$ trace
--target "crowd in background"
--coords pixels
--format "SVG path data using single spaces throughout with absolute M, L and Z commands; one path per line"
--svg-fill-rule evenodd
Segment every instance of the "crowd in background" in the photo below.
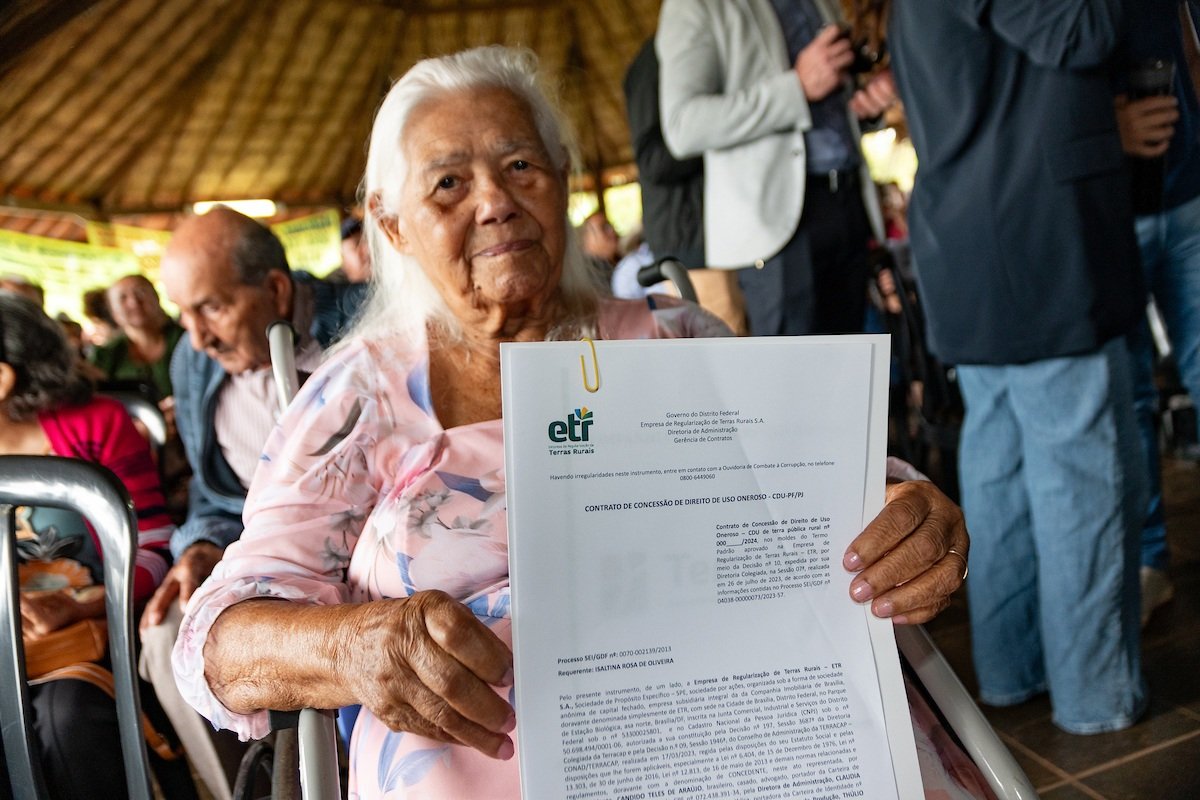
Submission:
M 1139 663 L 1139 628 L 1173 595 L 1158 476 L 1161 361 L 1145 312 L 1148 295 L 1163 317 L 1181 387 L 1200 399 L 1200 11 L 1195 0 L 1154 0 L 1121 17 L 1118 3 L 1069 2 L 1079 30 L 1040 30 L 1033 0 L 995 9 L 981 0 L 932 10 L 907 0 L 887 4 L 867 3 L 851 26 L 822 0 L 665 0 L 657 33 L 640 50 L 625 79 L 630 128 L 642 186 L 644 221 L 623 241 L 600 209 L 575 231 L 592 277 L 622 299 L 674 290 L 663 283 L 643 286 L 638 273 L 662 257 L 688 267 L 700 304 L 738 335 L 888 332 L 895 334 L 894 443 L 920 439 L 919 423 L 957 403 L 944 423 L 962 432 L 959 449 L 942 454 L 943 479 L 960 491 L 973 546 L 968 587 L 981 700 L 1002 707 L 1049 691 L 1058 726 L 1079 735 L 1135 724 L 1149 702 Z M 141 499 L 157 537 L 146 545 L 143 694 L 215 797 L 227 797 L 244 747 L 203 723 L 178 695 L 168 661 L 186 603 L 242 532 L 242 505 L 280 405 L 269 372 L 264 323 L 285 319 L 297 330 L 296 362 L 306 378 L 364 304 L 373 268 L 360 217 L 349 215 L 342 226 L 343 267 L 323 280 L 290 269 L 275 236 L 251 219 L 222 209 L 181 222 L 163 260 L 163 283 L 181 318 L 165 313 L 153 282 L 136 273 L 84 294 L 85 325 L 60 314 L 56 324 L 72 366 L 51 381 L 137 395 L 159 406 L 170 435 L 152 454 L 159 483 Z M 902 101 L 921 165 L 913 193 L 871 180 L 859 141 Z M 23 414 L 13 412 L 18 375 L 0 397 L 2 451 L 99 457 L 37 432 L 65 407 L 94 407 L 90 388 Z M 3 326 L 45 322 L 40 288 L 19 276 L 0 277 Z M 86 788 L 59 786 L 60 796 L 87 796 L 103 779 L 123 788 L 119 759 L 108 753 Z M 90 708 L 102 701 L 45 692 L 41 703 Z M 0 364 L 19 356 L 12 331 L 0 333 Z M 95 610 L 72 605 L 55 624 L 74 623 Z M 96 755 L 68 754 L 58 765 L 93 763 Z

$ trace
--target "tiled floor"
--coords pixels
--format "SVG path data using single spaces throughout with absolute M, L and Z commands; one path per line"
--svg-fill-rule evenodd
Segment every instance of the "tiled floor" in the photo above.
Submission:
M 1168 535 L 1173 555 L 1171 574 L 1176 586 L 1176 599 L 1155 614 L 1143 636 L 1144 666 L 1153 699 L 1147 717 L 1126 731 L 1087 737 L 1068 735 L 1051 725 L 1049 702 L 1044 696 L 1014 708 L 984 710 L 1006 744 L 1013 751 L 1044 800 L 1197 800 L 1200 796 L 1200 466 L 1196 462 L 1169 461 L 1164 464 L 1164 480 L 1168 517 Z M 965 604 L 960 599 L 928 629 L 969 688 L 973 686 Z

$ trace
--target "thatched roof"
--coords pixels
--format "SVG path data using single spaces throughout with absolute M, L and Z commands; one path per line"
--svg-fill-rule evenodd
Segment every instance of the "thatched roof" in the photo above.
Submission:
M 265 197 L 296 207 L 352 204 L 365 159 L 365 144 L 375 108 L 391 82 L 419 58 L 491 42 L 532 47 L 558 82 L 568 113 L 575 123 L 588 177 L 632 162 L 621 83 L 627 65 L 656 24 L 660 0 L 134 0 L 16 0 L 0 13 L 0 205 L 66 210 L 96 218 L 180 211 L 193 201 Z M 21 217 L 7 217 L 8 227 L 21 229 Z

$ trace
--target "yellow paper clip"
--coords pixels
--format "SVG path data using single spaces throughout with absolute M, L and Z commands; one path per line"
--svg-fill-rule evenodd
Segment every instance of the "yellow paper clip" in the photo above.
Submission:
M 598 391 L 600 387 L 600 376 L 598 362 L 596 354 L 595 345 L 592 339 L 584 336 L 581 341 L 586 342 L 591 349 L 595 381 L 594 385 L 589 382 L 585 360 L 584 356 L 580 356 L 581 371 L 584 387 L 589 392 L 593 393 Z

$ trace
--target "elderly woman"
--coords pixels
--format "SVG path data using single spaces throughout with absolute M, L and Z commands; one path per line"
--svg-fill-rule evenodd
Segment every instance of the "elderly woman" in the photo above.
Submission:
M 705 336 L 727 333 L 720 323 L 693 305 L 661 298 L 623 302 L 599 293 L 566 218 L 569 156 L 555 113 L 536 84 L 534 59 L 526 53 L 493 46 L 421 62 L 393 87 L 374 122 L 365 182 L 376 286 L 371 305 L 350 337 L 308 381 L 267 444 L 247 500 L 244 535 L 193 599 L 175 651 L 176 674 L 188 699 L 216 724 L 256 738 L 267 733 L 266 709 L 363 705 L 350 750 L 352 796 L 408 798 L 519 798 L 520 791 L 514 753 L 509 604 L 498 344 L 589 336 L 612 339 Z M 844 560 L 857 573 L 850 593 L 883 614 L 918 623 L 938 612 L 961 582 L 967 541 L 957 509 L 927 482 L 892 486 L 890 507 L 857 539 Z
M 167 515 L 148 443 L 139 435 L 120 402 L 95 396 L 58 324 L 29 299 L 0 290 L 0 455 L 54 455 L 85 460 L 109 468 L 128 489 L 137 512 L 139 535 L 133 590 L 135 601 L 144 602 L 154 591 L 168 569 L 168 542 L 173 527 Z M 51 795 L 56 798 L 118 797 L 127 794 L 113 699 L 98 687 L 71 674 L 58 677 L 52 671 L 31 689 L 37 743 Z M 23 534 L 22 553 L 30 559 L 21 565 L 22 583 L 21 611 L 25 638 L 33 649 L 40 638 L 85 619 L 105 616 L 103 596 L 77 590 L 102 578 L 102 555 L 96 537 L 76 513 L 50 508 L 22 508 L 17 519 Z M 159 773 L 159 779 L 176 781 L 174 791 L 181 797 L 194 796 L 181 762 L 178 769 Z

